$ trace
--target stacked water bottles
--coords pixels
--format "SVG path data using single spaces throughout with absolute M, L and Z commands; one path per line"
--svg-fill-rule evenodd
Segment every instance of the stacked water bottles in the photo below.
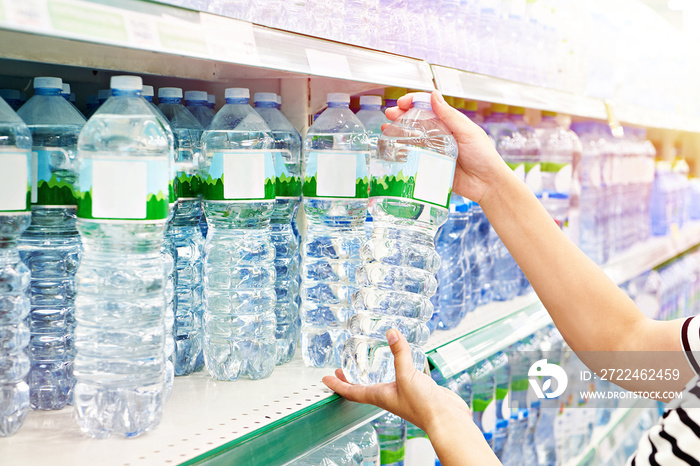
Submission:
M 690 218 L 689 212 L 697 208 L 690 203 L 693 198 L 693 188 L 688 179 L 688 165 L 684 160 L 678 159 L 672 163 L 665 161 L 658 161 L 651 191 L 650 207 L 651 225 L 651 234 L 663 236 L 683 226 Z
M 396 461 L 384 460 L 388 458 L 385 450 L 386 440 L 379 440 L 387 435 L 385 425 L 381 420 L 362 425 L 340 438 L 306 454 L 289 464 L 296 466 L 375 466 L 380 464 L 380 444 L 382 464 L 400 464 Z M 404 427 L 403 441 L 405 442 L 405 420 Z M 383 419 L 393 415 L 387 414 Z

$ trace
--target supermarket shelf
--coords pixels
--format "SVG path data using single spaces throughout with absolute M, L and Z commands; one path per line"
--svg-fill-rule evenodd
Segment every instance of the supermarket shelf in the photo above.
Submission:
M 605 426 L 600 426 L 595 428 L 589 444 L 580 455 L 567 461 L 564 465 L 568 466 L 608 464 L 616 450 L 621 445 L 626 433 L 637 423 L 645 411 L 652 408 L 656 408 L 657 402 L 653 400 L 643 399 L 639 399 L 631 407 L 625 408 L 619 408 L 613 412 L 609 421 Z
M 176 379 L 172 395 L 166 406 L 161 424 L 153 431 L 134 439 L 112 438 L 101 440 L 93 440 L 82 435 L 73 419 L 73 408 L 57 411 L 31 411 L 24 425 L 17 434 L 0 442 L 0 457 L 3 464 L 51 464 L 55 466 L 83 464 L 118 465 L 183 464 L 249 464 L 254 457 L 256 464 L 280 465 L 299 457 L 310 448 L 340 436 L 357 426 L 381 414 L 379 408 L 349 402 L 334 394 L 322 384 L 321 378 L 333 370 L 306 368 L 298 355 L 292 362 L 276 368 L 271 377 L 260 381 L 242 380 L 235 382 L 217 382 L 203 372 Z
M 394 85 L 426 90 L 434 88 L 430 65 L 423 61 L 259 26 L 243 21 L 166 5 L 133 0 L 120 0 L 116 6 L 90 0 L 30 0 L 21 2 L 0 2 L 0 57 L 22 60 L 216 81 L 234 78 L 277 78 L 285 76 L 315 76 L 382 85 Z
M 660 111 L 653 111 L 637 106 L 632 105 L 611 103 L 615 118 L 621 122 L 639 126 L 668 129 L 680 131 L 695 132 L 700 132 L 700 117 Z
M 585 117 L 599 119 L 607 119 L 607 112 L 604 102 L 598 99 L 570 93 L 507 80 L 441 66 L 432 65 L 433 72 L 438 90 L 447 95 L 497 103 L 520 106 L 537 109 L 555 111 Z
M 480 307 L 466 316 L 456 328 L 446 331 L 436 331 L 430 338 L 426 346 L 426 350 L 430 363 L 446 378 L 459 374 L 477 362 L 498 351 L 502 350 L 551 323 L 551 319 L 534 292 L 507 302 L 496 302 Z M 603 267 L 607 275 L 619 285 L 687 251 L 700 243 L 700 222 L 694 222 L 666 237 L 655 237 L 644 243 L 636 245 L 624 254 Z

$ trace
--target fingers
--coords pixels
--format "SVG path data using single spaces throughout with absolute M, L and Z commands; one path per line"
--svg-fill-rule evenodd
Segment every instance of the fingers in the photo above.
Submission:
M 386 334 L 394 359 L 394 363 L 397 381 L 410 375 L 415 370 L 412 358 L 411 349 L 406 339 L 401 333 L 394 329 L 390 329 Z
M 404 111 L 408 111 L 411 108 L 412 104 L 412 100 L 415 93 L 408 93 L 398 99 L 397 101 L 397 105 L 400 109 Z
M 342 369 L 339 368 L 335 370 L 335 376 L 342 381 L 347 383 L 348 382 L 342 370 Z
M 379 407 L 383 409 L 387 409 L 387 401 L 390 405 L 392 391 L 391 386 L 394 384 L 377 384 L 369 386 L 357 385 L 351 384 L 335 376 L 326 376 L 321 380 L 326 386 L 341 396 L 350 401 L 367 404 L 371 404 Z
M 393 121 L 400 117 L 402 115 L 407 111 L 403 110 L 398 107 L 391 107 L 386 109 L 385 114 L 387 118 Z
M 437 90 L 432 92 L 431 99 L 431 104 L 433 111 L 439 119 L 443 121 L 451 132 L 452 132 L 459 141 L 459 136 L 464 136 L 479 127 L 463 114 L 448 104 L 444 99 L 441 93 Z

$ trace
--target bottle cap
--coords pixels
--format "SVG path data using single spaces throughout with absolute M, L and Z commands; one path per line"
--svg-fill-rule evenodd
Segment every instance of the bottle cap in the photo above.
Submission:
M 249 89 L 245 88 L 226 88 L 225 91 L 225 99 L 250 99 L 250 94 Z
M 63 83 L 62 86 L 62 94 L 70 95 L 71 91 L 70 86 L 68 83 Z
M 413 95 L 413 102 L 421 102 L 430 103 L 431 98 L 431 94 L 426 92 L 419 92 Z
M 509 109 L 509 113 L 513 115 L 524 115 L 525 111 L 524 107 L 514 106 L 510 106 Z
M 450 106 L 455 107 L 456 107 L 455 100 L 455 98 L 451 96 L 443 96 L 444 99 Z
M 108 99 L 111 95 L 111 90 L 109 89 L 101 89 L 103 90 L 99 90 L 97 96 L 98 100 L 104 100 Z
M 260 93 L 255 93 L 254 96 L 254 102 L 267 102 L 276 103 L 277 101 L 277 95 L 274 93 L 269 93 L 264 92 Z
M 464 109 L 465 105 L 465 99 L 460 97 L 455 97 L 454 99 L 453 97 L 454 107 L 460 109 Z
M 158 89 L 158 98 L 182 98 L 183 93 L 181 88 L 169 87 L 163 87 Z
M 327 101 L 328 103 L 332 102 L 337 103 L 348 103 L 348 105 L 350 101 L 350 97 L 349 94 L 345 93 L 328 93 L 327 97 Z
M 496 426 L 497 429 L 507 428 L 508 424 L 508 420 L 503 419 L 497 421 Z
M 491 109 L 493 113 L 507 113 L 508 111 L 508 105 L 495 103 L 491 105 Z
M 207 101 L 208 96 L 206 92 L 204 91 L 194 91 L 190 90 L 192 91 L 186 91 L 184 95 L 185 96 L 185 100 L 190 101 Z
M 464 109 L 468 111 L 477 111 L 478 109 L 478 102 L 473 100 L 466 100 Z
M 493 433 L 491 432 L 484 432 L 483 435 L 485 439 L 487 442 L 492 440 L 493 436 Z
M 399 87 L 387 87 L 384 91 L 384 98 L 386 99 L 397 100 L 401 97 L 407 93 L 407 89 Z
M 381 96 L 371 95 L 365 95 L 360 97 L 360 105 L 379 106 L 383 105 L 382 104 L 382 98 Z
M 115 89 L 126 91 L 139 91 L 143 88 L 142 78 L 138 76 L 113 76 L 110 81 L 110 88 Z
M 555 117 L 557 116 L 557 112 L 549 111 L 545 111 L 547 110 L 543 111 L 542 112 L 542 116 L 545 117 Z
M 211 94 L 207 94 L 207 101 L 210 103 L 214 104 L 216 103 L 216 99 L 215 95 Z
M 147 85 L 143 85 L 142 88 L 142 96 L 147 97 L 153 97 L 154 95 L 154 90 L 153 86 Z
M 11 89 L 0 89 L 0 97 L 7 100 L 9 99 L 14 100 L 20 100 L 20 94 L 19 90 Z
M 34 89 L 40 88 L 47 89 L 57 89 L 62 90 L 62 79 L 55 77 L 35 77 L 34 80 Z

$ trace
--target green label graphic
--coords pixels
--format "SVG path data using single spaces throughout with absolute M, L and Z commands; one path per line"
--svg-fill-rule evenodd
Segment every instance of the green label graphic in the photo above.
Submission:
M 493 398 L 479 398 L 475 396 L 472 403 L 473 405 L 473 411 L 476 412 L 484 412 L 492 401 L 493 401 Z
M 181 171 L 174 181 L 174 189 L 177 199 L 196 199 L 199 195 L 201 191 L 201 180 L 199 176 L 182 172 Z
M 405 456 L 405 446 L 402 446 L 401 448 L 395 451 L 393 450 L 380 450 L 380 461 L 382 465 L 386 464 L 388 465 L 390 464 L 403 463 Z
M 228 151 L 218 151 L 213 153 L 207 175 L 200 185 L 204 199 L 217 201 L 232 200 L 274 200 L 276 180 L 273 153 L 268 150 L 232 150 Z
M 31 200 L 33 205 L 54 206 L 77 206 L 77 197 L 74 190 L 74 184 L 77 177 L 73 172 L 60 168 L 71 163 L 68 152 L 62 148 L 42 148 L 32 152 L 32 191 Z
M 131 220 L 161 220 L 167 218 L 169 207 L 168 195 L 172 179 L 169 172 L 169 162 L 168 158 L 152 157 L 116 157 L 112 154 L 90 154 L 90 157 L 82 156 L 80 173 L 80 188 L 77 213 L 78 217 L 88 219 Z
M 370 186 L 370 197 L 393 197 L 410 199 L 448 209 L 451 195 L 456 161 L 453 159 L 434 152 L 419 148 L 411 148 L 405 158 L 404 162 L 391 162 L 373 159 L 371 163 L 372 176 Z
M 291 155 L 289 151 L 274 151 L 275 157 L 276 183 L 276 198 L 300 198 L 302 190 L 301 178 L 298 174 L 299 170 L 299 164 L 290 164 L 285 161 L 291 159 Z
M 0 213 L 21 212 L 27 212 L 31 210 L 31 152 L 13 147 L 7 148 L 0 148 L 0 169 L 3 179 L 0 183 Z
M 329 198 L 364 199 L 368 198 L 369 180 L 367 162 L 368 152 L 360 151 L 321 150 L 309 152 L 302 190 L 304 197 L 317 198 Z

